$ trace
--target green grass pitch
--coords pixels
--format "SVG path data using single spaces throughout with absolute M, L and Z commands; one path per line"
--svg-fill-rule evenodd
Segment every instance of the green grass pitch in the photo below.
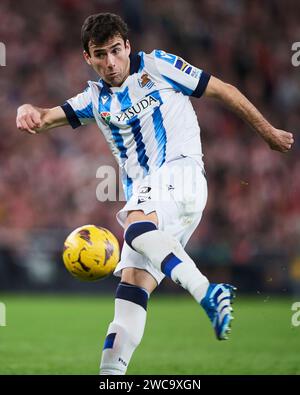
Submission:
M 235 317 L 230 340 L 223 342 L 215 340 L 211 326 L 204 312 L 191 298 L 183 296 L 164 297 L 154 294 L 149 303 L 147 322 L 144 338 L 134 355 L 127 374 L 270 374 L 300 374 L 300 327 L 291 327 L 291 299 L 278 299 L 248 298 L 238 297 L 234 305 Z M 113 296 L 26 296 L 0 295 L 0 301 L 6 304 L 7 327 L 0 327 L 0 374 L 98 374 L 99 359 L 108 324 L 113 318 Z

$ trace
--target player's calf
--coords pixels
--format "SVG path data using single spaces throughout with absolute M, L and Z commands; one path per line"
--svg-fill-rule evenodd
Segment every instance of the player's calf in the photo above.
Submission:
M 139 344 L 143 335 L 146 319 L 147 304 L 149 295 L 147 291 L 140 287 L 121 282 L 118 287 L 116 292 L 115 307 L 115 314 L 113 322 L 109 326 L 104 344 L 100 368 L 100 375 L 124 375 L 126 371 L 133 353 Z
M 147 257 L 151 261 L 153 265 L 174 281 L 189 291 L 199 304 L 207 292 L 209 283 L 207 278 L 201 273 L 192 260 L 185 251 L 179 241 L 169 235 L 165 232 L 158 230 L 155 223 L 148 221 L 139 221 L 129 225 L 125 234 L 125 240 L 130 247 Z

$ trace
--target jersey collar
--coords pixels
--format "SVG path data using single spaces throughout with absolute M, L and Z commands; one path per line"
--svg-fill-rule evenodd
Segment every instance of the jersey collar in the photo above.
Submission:
M 133 53 L 135 54 L 130 55 L 130 75 L 131 75 L 138 72 L 141 64 L 141 58 L 138 53 Z

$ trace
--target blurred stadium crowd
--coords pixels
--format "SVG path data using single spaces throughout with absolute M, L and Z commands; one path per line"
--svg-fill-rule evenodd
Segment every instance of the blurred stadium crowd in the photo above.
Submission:
M 296 1 L 267 0 L 263 2 L 256 0 L 163 0 L 90 0 L 18 1 L 0 0 L 0 41 L 6 45 L 7 54 L 6 67 L 0 67 L 1 138 L 0 143 L 0 272 L 8 255 L 20 261 L 25 251 L 30 251 L 35 235 L 58 229 L 70 230 L 85 223 L 95 223 L 108 227 L 121 239 L 122 231 L 115 219 L 115 214 L 123 203 L 99 203 L 96 198 L 96 189 L 99 182 L 96 177 L 97 168 L 105 164 L 114 165 L 114 161 L 97 127 L 91 126 L 73 130 L 69 127 L 61 128 L 39 136 L 23 135 L 17 131 L 15 124 L 16 109 L 21 104 L 28 102 L 41 107 L 49 107 L 59 105 L 85 88 L 87 80 L 98 78 L 83 60 L 80 39 L 80 30 L 85 17 L 92 13 L 113 12 L 121 14 L 129 24 L 131 43 L 134 51 L 143 50 L 147 52 L 157 48 L 179 55 L 191 63 L 224 80 L 237 86 L 258 108 L 275 127 L 294 132 L 296 139 L 293 150 L 286 155 L 273 151 L 246 125 L 218 103 L 207 99 L 193 100 L 200 124 L 209 190 L 209 197 L 202 221 L 189 244 L 190 250 L 199 261 L 209 264 L 248 266 L 269 262 L 270 278 L 275 280 L 273 261 L 278 262 L 277 288 L 283 285 L 287 271 L 295 279 L 300 278 L 299 258 L 300 218 L 300 140 L 296 137 L 300 126 L 300 67 L 292 67 L 292 42 L 300 41 L 300 3 Z

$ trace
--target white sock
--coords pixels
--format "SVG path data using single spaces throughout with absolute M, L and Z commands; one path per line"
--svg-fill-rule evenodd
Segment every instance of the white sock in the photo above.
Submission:
M 185 251 L 180 242 L 166 233 L 157 229 L 153 222 L 135 222 L 129 226 L 126 232 L 125 237 L 126 242 L 134 249 L 148 258 L 154 266 L 163 272 L 167 276 L 187 290 L 195 299 L 199 304 L 205 295 L 209 285 L 208 279 L 201 273 L 192 260 Z
M 144 331 L 146 320 L 146 312 L 148 296 L 147 291 L 142 288 L 124 283 L 120 283 L 117 289 L 115 303 L 115 313 L 114 318 L 108 329 L 101 360 L 100 369 L 100 375 L 124 375 L 126 371 L 131 358 L 134 351 L 141 341 Z

